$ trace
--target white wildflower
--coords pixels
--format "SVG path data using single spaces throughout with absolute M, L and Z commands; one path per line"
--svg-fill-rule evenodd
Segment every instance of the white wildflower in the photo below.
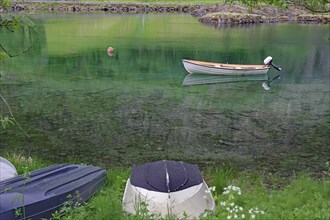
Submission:
M 245 218 L 245 214 L 242 214 L 241 217 L 243 220 Z
M 233 217 L 229 215 L 228 214 L 227 219 L 231 219 Z
M 251 216 L 252 219 L 255 219 L 255 215 L 253 213 Z
M 31 157 L 29 155 L 28 159 L 28 163 L 31 164 L 32 164 L 33 161 Z

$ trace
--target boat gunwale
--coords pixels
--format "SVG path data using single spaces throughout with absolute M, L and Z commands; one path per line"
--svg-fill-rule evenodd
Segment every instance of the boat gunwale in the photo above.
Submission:
M 232 70 L 238 70 L 242 71 L 251 70 L 259 70 L 270 69 L 270 66 L 268 65 L 254 65 L 230 64 L 218 63 L 201 61 L 193 60 L 182 59 L 182 62 L 185 63 L 185 62 L 190 64 L 204 67 L 209 68 L 219 69 Z M 237 68 L 238 67 L 240 68 Z

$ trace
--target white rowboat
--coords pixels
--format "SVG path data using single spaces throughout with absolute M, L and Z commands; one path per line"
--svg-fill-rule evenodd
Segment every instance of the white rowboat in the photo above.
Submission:
M 190 74 L 195 73 L 212 75 L 231 76 L 235 76 L 258 75 L 263 75 L 267 74 L 268 70 L 270 69 L 270 65 L 267 64 L 263 65 L 251 65 L 231 64 L 217 63 L 200 61 L 192 60 L 182 59 L 182 64 L 183 62 L 184 67 Z
M 275 68 L 278 72 L 279 71 L 283 70 L 272 63 L 272 56 L 267 56 L 264 61 L 264 65 L 252 65 L 230 64 L 207 62 L 194 60 L 182 59 L 183 66 L 189 74 L 185 78 L 182 85 L 197 85 L 214 83 L 227 82 L 233 82 L 255 80 L 262 80 L 264 81 L 262 85 L 265 90 L 270 90 L 270 83 L 276 79 L 280 78 L 280 74 L 269 80 L 267 73 L 271 66 Z

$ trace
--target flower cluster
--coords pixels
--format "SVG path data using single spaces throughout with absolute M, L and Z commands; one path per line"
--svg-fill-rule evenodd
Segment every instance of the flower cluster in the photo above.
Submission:
M 241 189 L 239 187 L 231 185 L 228 185 L 230 186 L 224 188 L 223 196 L 224 195 L 226 195 L 231 193 L 232 192 L 237 192 L 238 195 L 241 195 Z
M 244 207 L 239 206 L 233 202 L 220 201 L 220 205 L 224 207 L 224 209 L 228 212 L 227 219 L 245 219 Z
M 240 196 L 242 193 L 240 188 L 236 186 L 231 185 L 229 186 L 224 188 L 223 195 L 227 195 L 227 200 L 223 201 L 220 201 L 220 206 L 224 209 L 224 213 L 226 213 L 226 219 L 230 220 L 231 219 L 255 219 L 258 214 L 265 214 L 265 212 L 256 208 L 251 208 L 251 209 L 247 211 L 241 206 L 235 203 L 235 195 L 236 195 Z
M 252 207 L 248 212 L 251 216 L 252 219 L 254 219 L 256 215 L 260 213 L 260 214 L 264 214 L 266 213 L 262 210 L 259 210 L 257 206 L 256 208 L 253 209 Z
M 26 163 L 31 165 L 33 163 L 33 159 L 29 156 L 28 158 L 24 158 L 26 157 L 19 155 L 21 154 L 17 155 L 16 155 L 14 152 L 13 157 L 16 163 Z
M 215 186 L 213 186 L 209 187 L 206 191 L 205 189 L 205 193 L 210 193 L 215 192 L 216 188 Z

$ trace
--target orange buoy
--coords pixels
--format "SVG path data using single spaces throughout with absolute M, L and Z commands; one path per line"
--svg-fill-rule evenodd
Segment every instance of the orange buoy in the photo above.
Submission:
M 113 56 L 114 50 L 114 48 L 110 47 L 108 47 L 107 52 L 109 56 Z

